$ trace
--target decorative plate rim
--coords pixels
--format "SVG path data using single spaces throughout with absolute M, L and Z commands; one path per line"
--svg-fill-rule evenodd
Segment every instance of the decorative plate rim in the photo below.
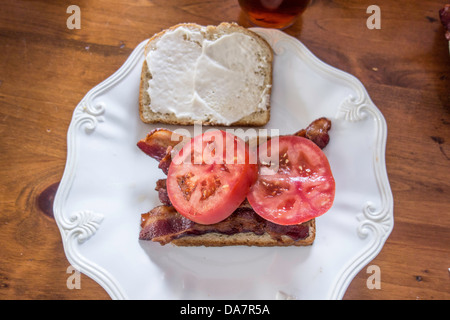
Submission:
M 393 198 L 387 174 L 385 160 L 385 153 L 387 134 L 387 124 L 380 110 L 375 106 L 361 82 L 354 76 L 333 67 L 325 63 L 312 54 L 299 40 L 280 31 L 273 29 L 251 28 L 267 40 L 276 54 L 280 54 L 284 50 L 283 43 L 287 42 L 293 47 L 297 54 L 320 73 L 332 76 L 353 89 L 358 95 L 348 97 L 338 109 L 337 117 L 352 122 L 361 120 L 367 117 L 372 117 L 376 125 L 376 133 L 375 148 L 373 154 L 373 163 L 377 186 L 381 196 L 381 208 L 375 207 L 369 200 L 362 211 L 357 217 L 359 224 L 357 232 L 359 237 L 364 238 L 373 233 L 374 235 L 366 250 L 359 255 L 354 261 L 349 261 L 342 269 L 332 285 L 328 295 L 328 299 L 342 299 L 348 286 L 356 274 L 369 262 L 378 255 L 393 229 L 394 224 L 393 209 Z M 143 54 L 144 48 L 148 40 L 143 40 L 134 50 L 122 66 L 112 75 L 89 91 L 76 107 L 67 134 L 67 156 L 65 169 L 55 197 L 53 206 L 55 219 L 61 234 L 64 250 L 69 263 L 76 269 L 91 278 L 104 288 L 112 299 L 128 299 L 126 293 L 117 281 L 108 271 L 83 257 L 78 250 L 78 246 L 89 239 L 99 227 L 103 219 L 102 214 L 86 210 L 69 214 L 63 209 L 70 193 L 77 167 L 76 133 L 83 127 L 87 132 L 95 130 L 98 123 L 103 121 L 104 105 L 94 103 L 95 97 L 105 92 L 123 80 L 139 61 Z

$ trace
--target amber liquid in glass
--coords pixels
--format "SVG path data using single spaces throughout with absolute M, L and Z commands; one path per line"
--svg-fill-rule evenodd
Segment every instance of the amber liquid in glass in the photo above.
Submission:
M 287 27 L 294 23 L 295 19 L 306 9 L 310 2 L 310 0 L 239 0 L 239 3 L 242 9 L 248 16 L 252 23 L 258 26 L 272 28 L 282 29 Z

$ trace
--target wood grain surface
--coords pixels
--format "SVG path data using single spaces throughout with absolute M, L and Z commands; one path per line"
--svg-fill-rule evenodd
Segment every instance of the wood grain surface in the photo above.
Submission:
M 0 299 L 111 299 L 95 281 L 82 274 L 80 289 L 67 289 L 69 263 L 64 254 L 60 233 L 53 218 L 52 201 L 65 167 L 67 130 L 75 107 L 88 91 L 116 71 L 124 62 L 137 44 L 163 29 L 181 22 L 193 22 L 201 24 L 217 24 L 223 21 L 235 21 L 246 27 L 250 27 L 236 0 L 218 1 L 109 0 L 85 1 L 33 0 L 3 0 L 0 12 L 0 172 L 1 176 L 0 195 Z M 423 1 L 313 0 L 301 19 L 285 32 L 300 39 L 319 59 L 359 78 L 386 119 L 388 127 L 386 155 L 387 170 L 394 198 L 394 229 L 379 255 L 360 271 L 349 286 L 344 299 L 378 299 L 425 300 L 450 299 L 450 54 L 437 11 L 444 5 L 441 1 Z M 381 10 L 381 29 L 370 30 L 366 26 L 367 6 L 377 4 Z M 81 7 L 81 29 L 67 29 L 66 21 L 70 15 L 65 12 L 71 3 Z M 379 266 L 381 273 L 381 289 L 370 289 L 366 286 L 369 265 Z

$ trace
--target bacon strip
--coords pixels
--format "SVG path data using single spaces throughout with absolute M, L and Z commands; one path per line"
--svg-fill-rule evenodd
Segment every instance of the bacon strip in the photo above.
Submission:
M 330 138 L 328 132 L 331 128 L 331 121 L 328 119 L 323 117 L 314 121 L 305 129 L 303 129 L 295 133 L 294 136 L 299 136 L 304 137 L 312 141 L 322 149 L 326 147 L 329 142 Z
M 167 155 L 167 151 L 168 147 L 175 147 L 178 143 L 182 142 L 185 137 L 176 133 L 166 129 L 159 128 L 153 130 L 147 134 L 145 138 L 138 141 L 137 146 L 145 153 L 156 160 L 160 161 Z
M 203 225 L 195 223 L 179 214 L 174 208 L 170 206 L 163 205 L 155 208 L 149 212 L 142 215 L 141 223 L 140 240 L 150 240 L 164 245 L 174 240 L 185 236 L 200 235 L 212 232 L 229 235 L 246 232 L 252 232 L 257 235 L 261 235 L 267 232 L 273 239 L 280 240 L 282 235 L 289 236 L 292 240 L 297 241 L 309 237 L 309 224 L 305 223 L 297 225 L 285 226 L 275 224 L 264 219 L 257 215 L 250 207 L 242 206 L 226 219 L 218 223 L 210 225 Z
M 140 140 L 137 145 L 143 152 L 160 162 L 158 167 L 163 170 L 166 174 L 171 160 L 170 152 L 174 146 L 188 138 L 166 129 L 157 128 L 149 132 L 145 138 Z M 326 147 L 329 142 L 330 138 L 328 133 L 331 128 L 331 121 L 324 117 L 322 117 L 313 121 L 306 129 L 303 129 L 293 134 L 294 135 L 304 137 L 311 140 L 322 149 Z
M 156 188 L 154 189 L 158 192 L 158 196 L 162 204 L 169 206 L 172 206 L 171 202 L 168 195 L 166 185 L 166 179 L 159 179 L 156 184 Z

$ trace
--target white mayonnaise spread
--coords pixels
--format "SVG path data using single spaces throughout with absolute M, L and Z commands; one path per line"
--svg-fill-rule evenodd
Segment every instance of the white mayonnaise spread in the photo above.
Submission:
M 254 38 L 241 33 L 234 33 L 220 36 L 217 40 L 207 40 L 203 34 L 206 29 L 198 30 L 191 30 L 185 27 L 178 28 L 164 33 L 151 49 L 146 58 L 147 64 L 152 77 L 149 81 L 148 93 L 151 99 L 151 108 L 153 112 L 168 113 L 173 113 L 179 118 L 187 118 L 204 121 L 208 120 L 217 122 L 225 125 L 229 125 L 258 110 L 265 110 L 268 104 L 270 85 L 265 86 L 262 71 L 265 64 L 263 50 Z

